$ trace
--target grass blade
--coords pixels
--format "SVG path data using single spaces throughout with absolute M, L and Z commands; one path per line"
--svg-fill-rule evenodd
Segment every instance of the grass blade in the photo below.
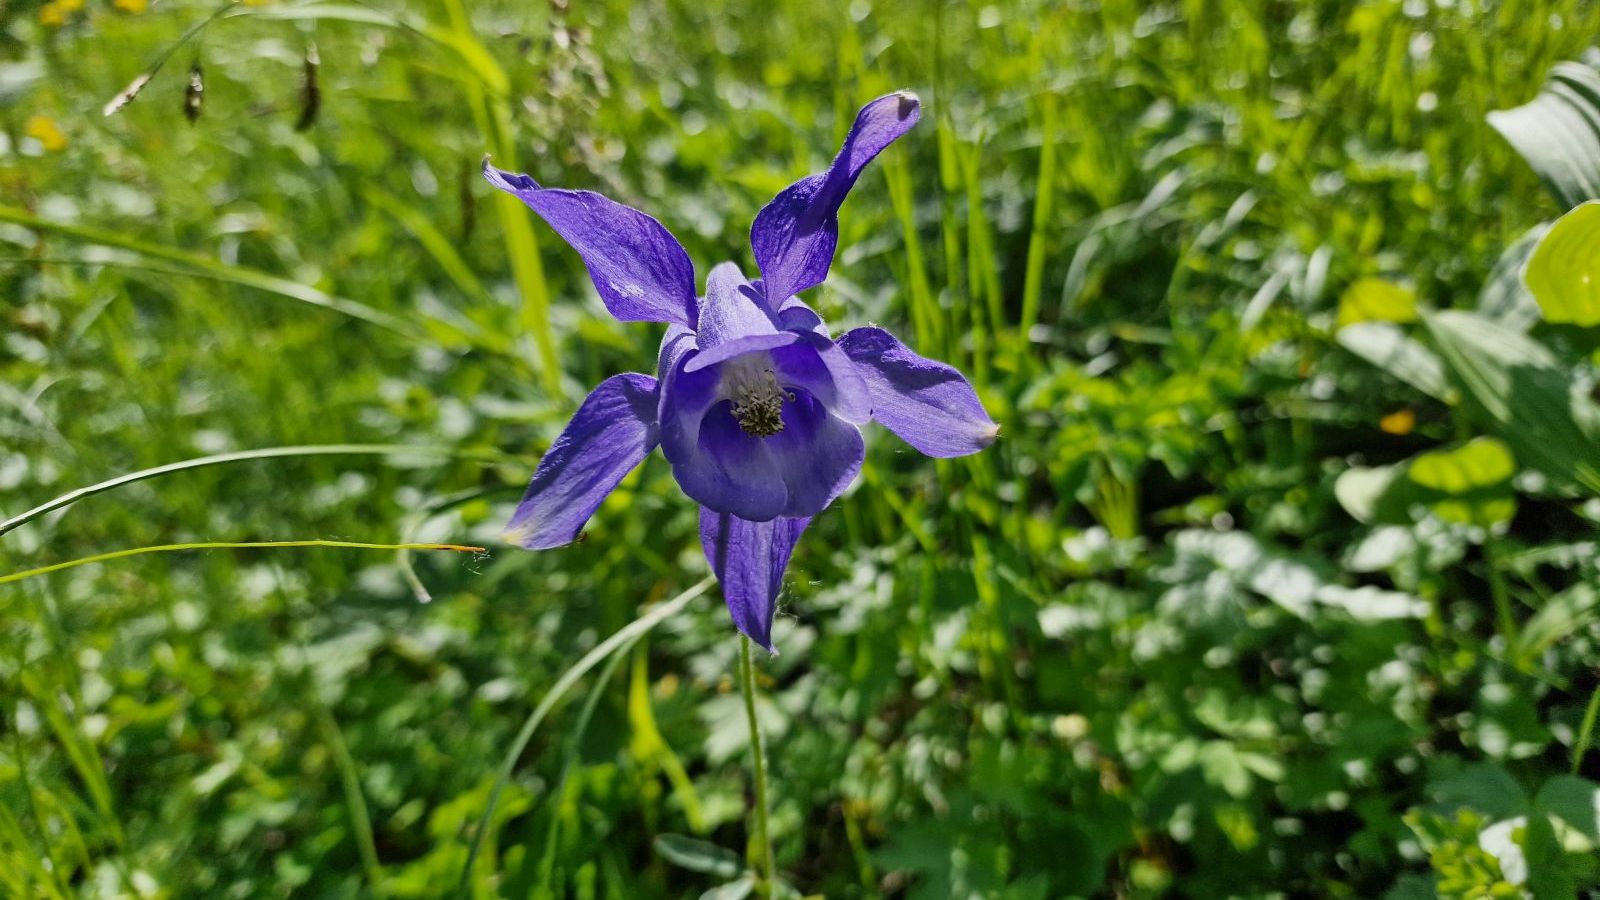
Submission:
M 555 859 L 561 824 L 560 810 L 565 801 L 564 797 L 571 785 L 570 774 L 577 763 L 581 742 L 599 702 L 616 671 L 641 639 L 642 635 L 632 639 L 611 656 L 597 676 L 568 735 L 561 774 L 549 796 L 555 807 L 551 813 L 551 821 L 546 833 L 545 847 L 537 869 L 539 884 L 540 896 L 555 896 L 552 882 L 555 866 Z
M 493 462 L 520 460 L 491 451 L 467 451 L 443 445 L 334 444 L 290 446 L 224 453 L 180 461 L 129 473 L 69 492 L 0 523 L 0 536 L 38 517 L 91 496 L 137 482 L 170 474 L 216 465 L 260 459 L 303 456 L 344 455 L 417 455 L 479 460 Z
M 544 389 L 553 397 L 561 394 L 561 367 L 549 313 L 549 294 L 537 241 L 530 219 L 531 212 L 516 197 L 494 190 L 494 201 L 504 229 L 504 239 L 514 280 L 522 300 L 521 326 L 534 340 Z M 475 124 L 501 166 L 516 168 L 515 144 L 510 110 L 504 100 L 507 94 L 503 73 L 496 64 L 491 72 L 474 70 L 478 80 L 464 84 Z M 493 59 L 474 33 L 462 0 L 445 0 L 451 31 L 440 33 L 470 64 L 477 58 Z M 495 71 L 502 81 L 495 84 Z
M 487 548 L 464 545 L 427 543 L 407 544 L 390 544 L 331 540 L 302 540 L 296 541 L 228 542 L 197 542 L 163 545 L 144 546 L 99 554 L 1 576 L 0 585 L 85 565 L 152 553 L 218 549 L 328 548 L 363 549 L 393 551 L 402 549 L 421 550 L 443 550 L 472 553 L 484 553 Z
M 8 222 L 73 239 L 129 251 L 144 256 L 177 264 L 185 273 L 256 289 L 332 311 L 367 322 L 418 342 L 425 341 L 426 335 L 408 320 L 352 300 L 335 296 L 314 288 L 256 270 L 231 265 L 173 248 L 128 237 L 113 231 L 46 220 L 14 207 L 0 205 L 0 222 Z M 453 330 L 453 324 L 440 323 Z
M 378 858 L 370 814 L 362 791 L 360 778 L 353 758 L 339 726 L 331 712 L 319 699 L 315 701 L 318 720 L 340 773 L 341 788 L 344 795 L 358 849 L 367 878 L 374 892 L 381 896 L 383 892 L 384 873 Z
M 458 896 L 466 896 L 470 885 L 470 877 L 500 794 L 511 776 L 518 760 L 543 720 L 579 679 L 603 660 L 649 631 L 662 621 L 678 612 L 712 585 L 714 577 L 707 576 L 672 599 L 651 609 L 592 649 L 562 675 L 530 714 L 503 760 L 485 807 L 474 828 L 467 859 L 462 868 L 457 890 Z

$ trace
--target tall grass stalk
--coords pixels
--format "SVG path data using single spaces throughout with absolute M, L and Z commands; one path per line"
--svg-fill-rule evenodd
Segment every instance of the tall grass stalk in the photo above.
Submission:
M 530 212 L 518 199 L 495 190 L 493 201 L 499 213 L 514 279 L 522 300 L 520 325 L 532 338 L 538 355 L 540 376 L 544 388 L 552 397 L 560 395 L 562 372 L 549 311 L 549 294 L 536 237 L 529 218 Z M 491 96 L 484 80 L 465 82 L 469 106 L 478 129 L 500 166 L 514 168 L 518 165 L 512 121 L 505 96 Z M 473 48 L 492 60 L 476 36 L 462 0 L 444 0 L 450 26 L 457 44 Z

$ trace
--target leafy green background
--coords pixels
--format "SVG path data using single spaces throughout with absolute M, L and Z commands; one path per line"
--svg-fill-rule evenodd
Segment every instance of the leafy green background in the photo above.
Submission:
M 759 662 L 780 870 L 797 891 L 831 897 L 1576 897 L 1595 890 L 1600 752 L 1590 752 L 1600 641 L 1596 379 L 1591 210 L 1561 220 L 1557 248 L 1534 254 L 1543 227 L 1600 186 L 1586 45 L 1600 29 L 1600 6 L 1576 0 L 1180 0 L 1176 2 L 480 2 L 230 5 L 110 118 L 101 109 L 215 6 L 182 1 L 23 0 L 0 6 L 0 516 L 126 472 L 226 451 L 349 443 L 413 446 L 413 452 L 284 456 L 188 470 L 97 494 L 0 535 L 0 575 L 116 549 L 192 541 L 441 540 L 490 546 L 487 556 L 286 548 L 149 555 L 0 584 L 0 890 L 17 897 L 451 897 L 500 763 L 528 714 L 587 649 L 704 576 L 692 509 L 656 456 L 598 511 L 582 544 L 534 555 L 495 540 L 531 468 L 590 386 L 615 371 L 651 369 L 659 328 L 609 320 L 574 253 L 476 175 L 484 153 L 553 185 L 598 189 L 667 222 L 704 272 L 722 258 L 750 265 L 747 224 L 772 193 L 825 163 L 861 102 L 897 87 L 920 92 L 924 122 L 873 165 L 844 208 L 840 256 L 813 301 L 836 329 L 874 321 L 971 374 L 1004 431 L 998 445 L 971 459 L 934 463 L 876 432 L 860 484 L 813 524 L 790 567 L 774 659 Z M 714 591 L 581 680 L 516 761 L 466 897 L 745 897 L 750 775 L 732 629 Z M 204 70 L 200 118 L 182 115 L 193 62 Z M 306 52 L 315 46 L 318 102 L 307 112 Z

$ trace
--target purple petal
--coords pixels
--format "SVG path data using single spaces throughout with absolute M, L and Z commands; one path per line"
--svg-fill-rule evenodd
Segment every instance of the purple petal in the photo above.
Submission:
M 772 351 L 771 355 L 780 383 L 809 391 L 834 415 L 852 424 L 863 424 L 872 418 L 872 400 L 867 384 L 853 362 L 835 343 L 824 335 L 805 331 L 800 343 Z
M 960 372 L 949 365 L 919 356 L 882 328 L 862 327 L 843 334 L 838 344 L 865 379 L 873 400 L 873 418 L 920 451 L 933 457 L 954 457 L 974 453 L 992 444 L 1000 430 L 984 409 L 972 386 Z
M 865 166 L 886 147 L 917 123 L 921 106 L 914 93 L 900 92 L 875 99 L 860 110 L 840 151 L 827 171 L 803 178 L 778 194 L 755 218 L 751 232 L 751 246 L 763 277 L 764 293 L 769 305 L 776 310 L 788 298 L 825 280 L 838 240 L 837 211 Z
M 660 397 L 658 409 L 661 442 L 664 455 L 676 466 L 693 457 L 698 451 L 699 432 L 703 418 L 717 399 L 720 386 L 720 371 L 714 368 L 685 372 L 685 364 L 697 356 L 690 339 L 688 349 L 678 353 L 669 360 L 669 349 L 664 343 Z
M 798 297 L 791 297 L 782 304 L 777 316 L 780 327 L 787 330 L 815 332 L 828 338 L 828 331 L 823 319 Z
M 784 430 L 767 438 L 760 438 L 771 455 L 787 489 L 788 499 L 782 515 L 790 517 L 811 516 L 820 512 L 850 485 L 858 475 L 864 458 L 865 445 L 859 428 L 828 412 L 821 402 L 804 389 L 792 390 L 795 399 L 783 405 Z
M 484 160 L 483 175 L 495 187 L 519 198 L 579 253 L 606 308 L 619 320 L 675 323 L 693 328 L 697 319 L 694 271 L 687 253 L 669 231 L 654 218 L 593 192 L 544 188 L 529 176 L 497 169 Z
M 763 438 L 744 433 L 732 413 L 730 400 L 716 400 L 696 420 L 692 412 L 677 413 L 678 404 L 691 406 L 691 398 L 668 398 L 666 405 L 674 411 L 671 424 L 664 420 L 663 448 L 683 491 L 702 505 L 752 521 L 767 521 L 779 516 L 794 517 L 816 515 L 853 482 L 864 458 L 864 444 L 858 428 L 829 413 L 822 403 L 804 389 L 794 389 L 794 399 L 782 404 L 783 431 Z M 686 423 L 696 422 L 692 438 Z
M 674 324 L 669 326 L 663 337 L 658 356 L 658 378 L 665 382 L 684 354 L 695 349 L 695 332 L 683 326 Z
M 746 280 L 735 262 L 725 262 L 715 266 L 708 276 L 705 296 L 697 329 L 697 345 L 703 352 L 729 341 L 752 336 L 777 334 L 780 329 L 774 316 L 766 307 L 761 297 Z
M 506 541 L 533 550 L 551 548 L 575 541 L 582 527 L 602 501 L 657 443 L 657 379 L 631 373 L 614 376 L 603 382 L 587 397 L 570 422 L 541 460 L 527 490 L 503 536 Z
M 675 451 L 668 455 L 675 477 L 686 494 L 702 504 L 753 521 L 767 521 L 783 514 L 788 503 L 788 489 L 775 460 L 764 444 L 766 439 L 748 435 L 741 429 L 731 411 L 731 401 L 722 400 L 713 404 L 700 418 L 693 445 L 683 440 L 675 441 Z
M 702 507 L 700 521 L 701 540 L 706 556 L 721 584 L 727 605 L 737 629 L 768 651 L 775 654 L 771 639 L 771 629 L 784 574 L 796 543 L 810 521 L 809 517 L 779 518 L 764 522 L 752 522 Z
M 685 364 L 685 371 L 695 372 L 744 354 L 772 349 L 800 342 L 804 339 L 799 333 L 787 331 L 778 331 L 770 334 L 759 334 L 731 339 L 698 353 Z

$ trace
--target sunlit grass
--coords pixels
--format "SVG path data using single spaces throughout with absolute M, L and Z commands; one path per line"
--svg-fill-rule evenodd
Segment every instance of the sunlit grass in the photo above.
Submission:
M 694 518 L 659 458 L 625 481 L 573 548 L 533 555 L 497 543 L 512 501 L 587 386 L 616 371 L 653 372 L 659 329 L 609 320 L 576 257 L 510 197 L 493 198 L 476 173 L 485 153 L 556 186 L 598 190 L 660 216 L 698 261 L 744 257 L 752 214 L 793 178 L 820 169 L 861 101 L 896 87 L 917 90 L 926 114 L 844 206 L 839 259 L 813 303 L 835 329 L 879 321 L 970 373 L 1003 431 L 990 453 L 933 467 L 880 434 L 859 487 L 816 520 L 790 571 L 776 659 L 755 665 L 771 770 L 771 833 L 780 877 L 825 897 L 1304 896 L 1471 895 L 1516 870 L 1477 845 L 1496 822 L 1573 810 L 1600 760 L 1592 750 L 1600 615 L 1592 471 L 1546 392 L 1496 411 L 1493 379 L 1466 383 L 1439 309 L 1475 310 L 1503 251 L 1562 208 L 1484 116 L 1532 99 L 1549 69 L 1600 34 L 1600 7 L 1586 3 L 1268 2 L 632 4 L 240 5 L 208 25 L 114 117 L 102 108 L 215 4 L 75 5 L 5 12 L 0 89 L 0 893 L 22 896 L 447 896 L 466 875 L 465 896 L 688 897 L 744 877 L 749 771 L 736 639 L 718 602 L 688 603 L 706 583 Z M 1373 492 L 1420 455 L 1488 435 L 1510 446 L 1517 471 L 1446 496 Z M 1528 829 L 1534 894 L 1592 882 L 1573 823 L 1559 835 Z M 1579 397 L 1594 384 L 1594 337 L 1579 327 L 1539 326 L 1532 336 Z M 1415 315 L 1379 308 L 1352 333 L 1340 300 L 1363 278 L 1394 286 Z M 205 111 L 192 127 L 180 112 L 190 58 L 204 62 Z M 308 46 L 320 60 L 317 123 L 298 132 Z M 175 546 L 271 543 L 357 550 L 156 553 Z M 400 546 L 490 546 L 488 557 L 398 553 Z M 657 852 L 667 846 L 732 850 L 687 866 Z

